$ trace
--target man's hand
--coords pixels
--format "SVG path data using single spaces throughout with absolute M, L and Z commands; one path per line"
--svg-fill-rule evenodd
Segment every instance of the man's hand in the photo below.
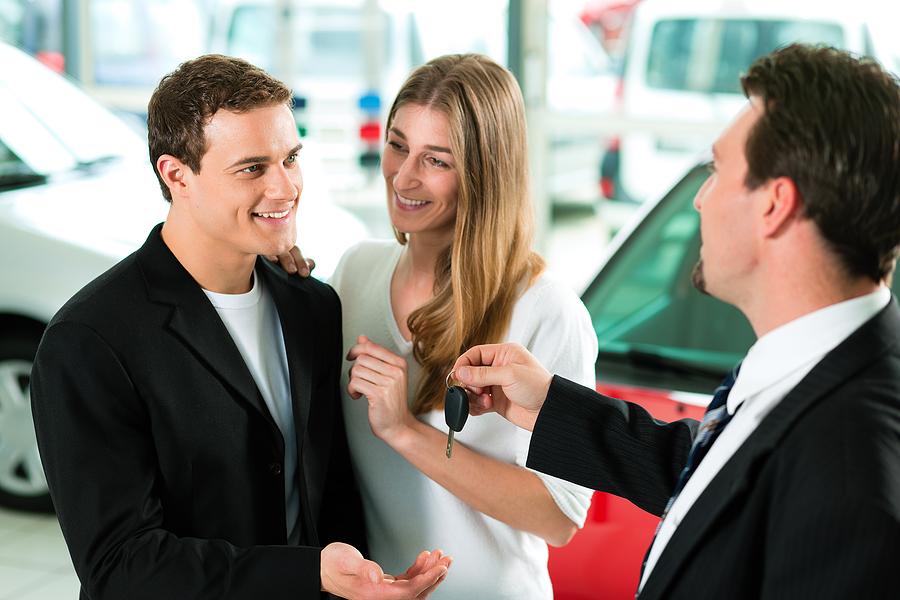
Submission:
M 454 366 L 454 378 L 468 388 L 476 396 L 470 402 L 470 412 L 476 416 L 493 410 L 521 428 L 531 431 L 548 392 L 552 376 L 525 348 L 518 344 L 506 343 L 477 346 L 472 348 L 458 358 Z
M 314 260 L 304 258 L 298 247 L 294 246 L 288 253 L 277 256 L 266 256 L 271 261 L 277 263 L 285 271 L 290 274 L 297 274 L 303 277 L 308 277 L 316 265 Z
M 321 575 L 322 589 L 337 596 L 349 599 L 394 600 L 426 599 L 443 580 L 452 561 L 449 556 L 444 556 L 439 549 L 432 552 L 423 551 L 405 573 L 399 576 L 386 575 L 377 563 L 365 559 L 356 548 L 347 544 L 339 543 L 331 543 L 321 551 Z

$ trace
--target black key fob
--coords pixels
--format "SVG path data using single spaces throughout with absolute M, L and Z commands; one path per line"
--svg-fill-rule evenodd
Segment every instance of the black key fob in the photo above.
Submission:
M 445 404 L 444 408 L 446 425 L 453 431 L 458 432 L 462 430 L 469 414 L 469 402 L 467 393 L 461 386 L 452 386 L 447 389 L 445 396 Z

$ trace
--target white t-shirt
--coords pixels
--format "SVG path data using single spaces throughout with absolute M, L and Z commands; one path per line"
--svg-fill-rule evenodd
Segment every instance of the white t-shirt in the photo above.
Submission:
M 390 573 L 403 572 L 421 550 L 439 548 L 455 558 L 447 579 L 431 597 L 438 599 L 531 599 L 550 600 L 553 596 L 547 568 L 548 547 L 541 538 L 509 526 L 475 510 L 420 472 L 370 431 L 365 400 L 353 401 L 346 392 L 350 362 L 345 361 L 342 373 L 342 397 L 348 440 L 363 500 L 371 557 Z M 543 275 L 517 300 L 506 340 L 524 344 L 550 371 L 585 385 L 593 386 L 597 340 L 587 311 L 573 291 Z M 341 299 L 343 308 L 343 331 L 345 351 L 354 345 L 359 334 L 407 359 L 409 398 L 413 399 L 422 371 L 412 354 L 412 344 L 402 337 L 390 305 L 390 280 L 404 248 L 395 241 L 367 241 L 347 250 L 331 280 Z M 531 434 L 495 414 L 469 418 L 456 440 L 488 457 L 524 467 Z M 579 526 L 583 525 L 593 491 L 541 473 L 537 473 L 562 511 Z M 418 417 L 441 431 L 447 431 L 442 409 Z
M 283 335 L 278 313 L 271 295 L 264 287 L 260 278 L 254 274 L 252 290 L 243 294 L 224 294 L 203 290 L 216 310 L 239 350 L 261 394 L 270 413 L 281 432 L 284 442 L 285 454 L 283 464 L 285 487 L 286 528 L 288 542 L 296 545 L 299 541 L 299 531 L 296 527 L 299 513 L 299 491 L 296 478 L 297 460 L 297 446 L 288 367 Z

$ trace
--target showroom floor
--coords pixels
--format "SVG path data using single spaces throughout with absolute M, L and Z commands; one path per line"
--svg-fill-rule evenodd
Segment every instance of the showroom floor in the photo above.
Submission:
M 33 515 L 0 509 L 0 600 L 41 600 L 78 599 L 79 586 L 56 519 L 53 515 Z

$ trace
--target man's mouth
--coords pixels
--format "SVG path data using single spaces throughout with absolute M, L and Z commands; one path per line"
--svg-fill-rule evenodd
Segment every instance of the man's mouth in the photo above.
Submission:
M 253 216 L 271 219 L 280 219 L 286 217 L 290 212 L 290 208 L 280 212 L 252 212 Z

